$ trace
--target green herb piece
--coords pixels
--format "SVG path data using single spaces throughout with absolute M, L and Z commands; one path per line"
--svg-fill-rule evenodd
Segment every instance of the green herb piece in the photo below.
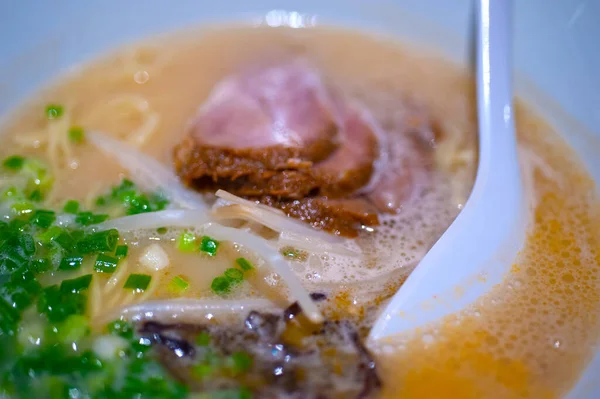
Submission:
M 63 115 L 64 111 L 64 109 L 62 105 L 54 104 L 48 104 L 46 108 L 46 115 L 48 119 L 55 119 L 59 118 Z
M 188 289 L 189 286 L 189 282 L 182 276 L 175 276 L 171 281 L 169 284 L 169 289 L 173 292 L 177 293 L 181 293 Z
M 102 206 L 106 205 L 106 198 L 102 196 L 100 196 L 96 198 L 95 202 L 96 206 Z
M 236 376 L 242 374 L 250 370 L 253 363 L 253 359 L 245 352 L 235 352 L 230 356 L 231 364 L 231 370 L 235 377 Z
M 29 194 L 28 199 L 35 202 L 40 202 L 44 199 L 44 195 L 41 190 L 37 189 L 35 189 Z
M 49 271 L 51 268 L 51 264 L 50 260 L 45 258 L 43 258 L 39 259 L 33 260 L 30 266 L 31 271 L 37 274 L 43 273 Z
M 61 291 L 57 284 L 44 289 L 42 294 L 39 299 L 37 308 L 40 313 L 45 313 L 50 322 L 62 322 L 68 317 L 75 314 L 84 314 L 87 303 L 87 299 L 83 294 Z
M 195 376 L 201 379 L 208 377 L 214 372 L 214 368 L 207 364 L 199 363 L 201 364 L 194 365 L 192 370 Z
M 150 283 L 151 279 L 151 275 L 141 274 L 130 274 L 128 278 L 125 283 L 124 288 L 127 289 L 133 289 L 137 291 L 145 291 L 148 287 Z
M 48 210 L 35 210 L 33 214 L 30 219 L 30 223 L 31 223 L 45 229 L 50 227 L 56 219 L 56 215 L 54 211 Z
M 67 345 L 72 345 L 72 343 L 80 341 L 83 338 L 89 335 L 90 329 L 88 318 L 82 315 L 76 314 L 70 316 L 61 324 L 57 328 L 57 337 L 60 342 Z
M 159 227 L 161 228 L 157 228 L 157 233 L 163 235 L 161 234 L 166 234 L 168 230 L 168 229 L 164 227 Z
M 75 270 L 79 269 L 82 265 L 83 261 L 83 256 L 79 255 L 71 255 L 73 256 L 68 256 L 61 259 L 59 267 L 59 270 Z
M 77 214 L 79 210 L 80 206 L 79 202 L 75 200 L 68 200 L 65 204 L 62 210 L 66 213 L 73 214 Z
M 203 236 L 201 239 L 200 247 L 200 251 L 207 253 L 210 256 L 215 256 L 219 245 L 219 242 L 207 236 Z
M 230 280 L 232 284 L 237 284 L 243 281 L 243 272 L 238 269 L 232 268 L 228 268 L 224 273 L 225 277 L 226 277 Z
M 209 345 L 211 341 L 211 337 L 210 336 L 207 332 L 203 331 L 198 335 L 196 339 L 196 343 L 198 346 L 202 346 L 205 347 Z
M 185 252 L 194 252 L 197 247 L 196 241 L 196 237 L 193 233 L 189 232 L 183 232 L 178 238 L 177 243 L 177 247 L 180 251 Z
M 21 193 L 19 191 L 16 187 L 9 187 L 4 191 L 3 196 L 5 198 L 15 198 L 19 197 Z
M 94 266 L 95 270 L 100 273 L 113 273 L 118 265 L 118 259 L 114 257 L 104 254 L 99 254 L 96 259 Z
M 236 259 L 236 264 L 244 271 L 250 271 L 254 269 L 253 265 L 246 259 L 242 257 Z
M 76 126 L 69 128 L 68 134 L 69 140 L 74 143 L 81 144 L 85 139 L 85 131 L 80 127 Z
M 231 282 L 227 277 L 223 276 L 219 276 L 215 278 L 214 278 L 211 284 L 211 289 L 215 294 L 220 295 L 225 295 L 230 292 L 231 286 Z
M 103 252 L 113 252 L 116 248 L 119 238 L 119 232 L 115 229 L 111 229 L 92 233 L 87 235 L 86 235 L 77 243 L 77 247 L 80 253 L 85 254 Z
M 11 209 L 14 214 L 18 216 L 31 214 L 34 210 L 35 209 L 34 205 L 28 202 L 18 202 L 20 203 L 15 203 L 11 205 Z
M 108 330 L 112 335 L 116 335 L 129 340 L 133 338 L 134 330 L 132 325 L 125 321 L 121 320 L 115 320 L 107 325 Z
M 21 156 L 17 155 L 14 155 L 7 158 L 3 161 L 3 164 L 4 168 L 14 171 L 18 171 L 21 170 L 25 162 L 25 158 Z
M 91 212 L 78 212 L 75 218 L 75 222 L 83 226 L 87 226 L 103 222 L 109 218 L 109 216 L 105 214 L 95 214 Z
M 59 246 L 69 252 L 75 251 L 77 243 L 76 239 L 69 231 L 63 230 L 51 240 L 56 242 Z
M 60 289 L 67 292 L 78 293 L 83 290 L 85 290 L 89 287 L 92 280 L 92 274 L 88 274 L 77 278 L 65 280 L 61 281 Z
M 118 245 L 116 248 L 115 252 L 115 256 L 120 259 L 124 258 L 127 256 L 128 252 L 128 246 L 126 245 Z

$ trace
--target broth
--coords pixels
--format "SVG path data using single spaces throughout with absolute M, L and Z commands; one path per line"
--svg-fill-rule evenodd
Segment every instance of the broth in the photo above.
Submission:
M 54 186 L 43 206 L 59 210 L 67 200 L 78 200 L 83 209 L 120 216 L 124 211 L 109 198 L 125 177 L 135 179 L 115 160 L 86 140 L 80 144 L 69 143 L 67 132 L 73 126 L 119 138 L 170 167 L 173 147 L 184 137 L 189 118 L 209 95 L 216 82 L 255 59 L 299 55 L 308 59 L 346 94 L 364 102 L 384 128 L 395 128 L 404 116 L 397 105 L 410 104 L 425 107 L 438 132 L 434 173 L 424 189 L 395 215 L 380 215 L 381 227 L 365 229 L 345 248 L 362 251 L 362 257 L 327 253 L 290 257 L 293 270 L 308 291 L 325 293 L 328 298 L 322 308 L 327 318 L 349 320 L 362 331 L 367 331 L 381 305 L 398 288 L 414 266 L 458 214 L 470 191 L 476 166 L 476 122 L 473 80 L 468 73 L 438 58 L 351 31 L 320 29 L 297 30 L 232 27 L 160 37 L 122 49 L 79 68 L 18 110 L 3 129 L 1 156 L 19 155 L 44 159 L 55 173 Z M 373 349 L 382 374 L 382 397 L 556 397 L 568 390 L 591 355 L 598 333 L 598 220 L 595 186 L 574 155 L 556 133 L 521 104 L 516 105 L 519 143 L 530 193 L 531 225 L 526 244 L 506 281 L 463 313 L 410 336 L 402 336 Z M 130 250 L 114 274 L 95 274 L 90 287 L 88 314 L 95 335 L 127 305 L 175 298 L 218 299 L 210 285 L 241 257 L 247 258 L 257 269 L 230 292 L 227 299 L 244 300 L 267 297 L 283 305 L 292 293 L 281 278 L 249 249 L 225 240 L 219 244 L 218 255 L 177 250 L 182 229 L 152 229 L 120 234 Z M 170 266 L 152 272 L 138 260 L 156 243 L 166 252 Z M 95 260 L 87 258 L 79 271 L 43 273 L 38 277 L 43 286 L 90 273 Z M 144 291 L 119 289 L 129 273 L 151 274 L 151 283 Z M 60 104 L 63 108 L 61 117 L 50 121 L 44 111 L 48 104 Z M 183 291 L 173 290 L 173 280 L 178 275 L 190 285 Z M 25 315 L 24 323 L 38 324 L 38 315 Z M 99 205 L 97 198 L 104 196 L 109 205 Z M 213 315 L 202 313 L 201 319 L 211 319 Z

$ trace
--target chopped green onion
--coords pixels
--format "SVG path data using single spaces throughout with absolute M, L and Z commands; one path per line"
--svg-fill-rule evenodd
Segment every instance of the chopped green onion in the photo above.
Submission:
M 223 295 L 228 294 L 231 288 L 231 282 L 227 277 L 223 276 L 219 276 L 215 278 L 214 278 L 211 284 L 211 289 L 215 294 L 219 295 Z
M 231 282 L 235 284 L 239 283 L 243 281 L 243 272 L 238 269 L 232 268 L 228 268 L 224 273 L 225 277 L 227 277 Z
M 28 199 L 35 202 L 39 202 L 43 200 L 44 199 L 44 195 L 41 190 L 37 189 L 34 189 L 29 195 Z
M 21 202 L 19 203 L 15 203 L 11 205 L 11 209 L 16 216 L 26 215 L 32 213 L 34 210 L 34 205 L 28 202 Z
M 196 241 L 196 237 L 193 233 L 189 232 L 183 232 L 178 238 L 177 243 L 177 247 L 180 251 L 185 252 L 192 252 L 196 250 L 197 246 Z
M 77 293 L 88 288 L 91 282 L 92 278 L 92 274 L 88 274 L 77 278 L 65 280 L 61 281 L 60 290 L 68 292 Z
M 4 197 L 7 198 L 13 198 L 18 196 L 19 194 L 19 190 L 15 187 L 8 187 L 3 194 Z
M 242 374 L 246 372 L 251 368 L 253 363 L 253 359 L 245 352 L 233 352 L 230 358 L 232 363 L 231 368 L 234 375 Z
M 65 203 L 63 210 L 66 213 L 73 214 L 77 214 L 79 210 L 80 205 L 78 201 L 72 200 L 70 200 Z
M 210 336 L 207 332 L 203 331 L 197 336 L 196 340 L 196 344 L 199 346 L 204 346 L 204 347 L 209 345 L 211 341 L 211 337 Z
M 57 285 L 53 285 L 44 289 L 44 290 L 38 301 L 38 311 L 47 315 L 48 319 L 52 322 L 61 322 L 71 315 L 76 314 L 84 314 L 87 303 L 87 298 L 83 294 L 62 291 Z
M 75 222 L 83 226 L 87 226 L 103 222 L 109 218 L 109 216 L 105 214 L 95 214 L 91 212 L 78 212 L 75 218 Z
M 157 228 L 157 233 L 163 235 L 161 234 L 166 234 L 168 230 L 168 229 L 164 227 L 159 227 L 161 228 Z
M 90 333 L 90 328 L 88 318 L 82 315 L 74 314 L 66 319 L 63 323 L 59 325 L 57 329 L 58 337 L 59 341 L 67 345 L 72 345 L 73 342 L 77 342 L 79 341 Z
M 128 246 L 126 245 L 118 245 L 115 251 L 115 256 L 120 259 L 126 257 L 128 253 Z
M 50 270 L 51 263 L 49 259 L 43 258 L 41 259 L 37 259 L 33 261 L 32 262 L 30 266 L 30 270 L 36 274 L 43 273 Z
M 219 245 L 219 242 L 207 236 L 204 236 L 201 238 L 200 251 L 207 253 L 210 256 L 215 256 Z
M 54 104 L 49 104 L 46 108 L 46 115 L 48 119 L 55 119 L 59 118 L 63 115 L 64 111 L 64 110 L 62 105 Z
M 63 229 L 62 228 L 59 234 L 57 230 L 56 236 L 52 237 L 52 241 L 56 242 L 58 244 L 64 249 L 68 251 L 74 251 L 77 243 L 75 237 L 69 232 Z M 52 228 L 48 230 L 49 232 Z
M 196 377 L 201 378 L 205 378 L 209 376 L 213 373 L 214 370 L 212 366 L 207 364 L 201 363 L 200 364 L 194 365 L 193 368 L 193 372 Z
M 125 283 L 124 288 L 127 289 L 133 289 L 137 291 L 145 291 L 148 287 L 150 283 L 151 279 L 151 275 L 141 274 L 130 274 L 128 278 Z
M 133 338 L 134 329 L 128 322 L 121 320 L 115 320 L 107 325 L 108 330 L 112 335 L 116 335 L 126 339 L 130 339 Z
M 171 281 L 169 284 L 169 289 L 174 292 L 177 293 L 181 293 L 188 289 L 189 285 L 189 282 L 182 276 L 175 276 Z
M 100 197 L 97 197 L 95 202 L 96 206 L 102 206 L 106 205 L 106 198 L 102 196 L 98 196 Z
M 77 247 L 79 251 L 83 254 L 102 252 L 113 252 L 117 245 L 119 238 L 119 232 L 115 229 L 108 230 L 91 233 L 85 236 L 78 242 Z
M 18 171 L 21 170 L 25 162 L 25 158 L 16 154 L 5 159 L 3 163 L 4 168 L 14 171 Z
M 61 259 L 59 267 L 60 270 L 75 270 L 79 269 L 82 265 L 83 261 L 83 256 L 79 255 L 71 255 L 73 256 L 68 256 Z
M 85 137 L 85 132 L 82 127 L 75 126 L 70 128 L 68 132 L 69 140 L 75 143 L 80 144 L 84 141 Z
M 30 220 L 30 222 L 42 228 L 49 228 L 53 224 L 56 219 L 56 215 L 54 211 L 48 210 L 35 210 Z
M 249 271 L 254 269 L 253 265 L 246 259 L 242 257 L 238 258 L 236 260 L 237 265 L 244 271 Z
M 25 254 L 25 255 L 30 256 L 34 254 L 36 250 L 35 245 L 35 241 L 31 234 L 25 233 L 21 233 L 18 237 L 17 241 L 21 251 Z
M 104 273 L 113 273 L 118 265 L 118 259 L 114 257 L 104 254 L 99 254 L 96 259 L 94 266 L 94 268 L 97 272 Z

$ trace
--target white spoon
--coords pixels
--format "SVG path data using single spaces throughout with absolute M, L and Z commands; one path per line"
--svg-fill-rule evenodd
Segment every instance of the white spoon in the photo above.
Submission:
M 477 90 L 479 133 L 479 165 L 473 190 L 464 208 L 452 224 L 426 255 L 392 299 L 378 319 L 370 333 L 369 340 L 376 340 L 418 327 L 463 309 L 500 282 L 509 270 L 523 242 L 525 230 L 525 206 L 517 154 L 513 116 L 511 82 L 511 15 L 512 9 L 510 0 L 477 0 Z

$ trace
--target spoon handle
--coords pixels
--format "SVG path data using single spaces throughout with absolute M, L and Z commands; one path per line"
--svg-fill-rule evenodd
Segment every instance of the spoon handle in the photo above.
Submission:
M 481 180 L 485 175 L 485 181 L 494 184 L 502 184 L 506 181 L 512 182 L 519 178 L 519 174 L 517 158 L 517 143 L 514 125 L 514 117 L 512 101 L 512 84 L 511 61 L 512 37 L 511 33 L 512 19 L 512 0 L 507 0 L 477 0 L 480 24 L 477 30 L 477 78 L 480 83 L 477 88 L 478 102 L 478 119 L 480 135 L 480 164 L 478 168 L 477 180 Z M 480 188 L 484 189 L 481 184 L 476 184 L 474 195 Z

